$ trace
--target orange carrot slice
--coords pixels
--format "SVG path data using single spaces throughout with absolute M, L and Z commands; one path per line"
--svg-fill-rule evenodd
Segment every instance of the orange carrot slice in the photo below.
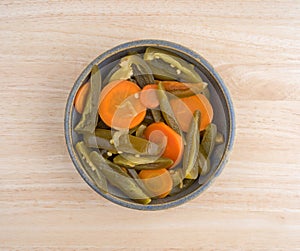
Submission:
M 78 113 L 82 114 L 83 110 L 86 100 L 87 95 L 90 87 L 90 83 L 88 82 L 81 86 L 76 94 L 74 101 L 74 106 Z
M 162 156 L 168 158 L 172 159 L 174 163 L 170 168 L 174 167 L 181 161 L 183 152 L 183 141 L 180 135 L 174 131 L 171 127 L 162 122 L 158 122 L 150 124 L 146 129 L 145 128 L 144 134 L 146 138 L 147 139 L 152 142 L 159 144 L 164 144 L 165 139 L 166 140 L 166 144 L 163 154 L 162 152 Z
M 104 123 L 113 128 L 118 129 L 130 129 L 136 126 L 142 122 L 146 114 L 146 109 L 141 103 L 138 97 L 139 97 L 140 87 L 134 83 L 130 81 L 124 80 L 119 81 L 114 81 L 105 86 L 102 91 L 100 97 L 100 102 L 98 112 L 100 116 Z
M 213 109 L 209 101 L 204 95 L 200 94 L 196 95 L 194 95 L 189 97 L 183 98 L 175 98 L 171 100 L 170 99 L 170 103 L 176 118 L 182 130 L 186 132 L 188 131 L 190 123 L 192 119 L 193 113 L 198 109 L 201 113 L 201 123 L 199 129 L 201 131 L 205 129 L 212 121 L 213 117 Z
M 169 172 L 165 169 L 160 169 L 156 170 L 142 170 L 139 174 L 140 180 L 141 178 L 146 187 L 151 193 L 151 196 L 154 197 L 163 198 L 167 196 L 170 192 L 172 188 L 173 184 L 173 182 Z

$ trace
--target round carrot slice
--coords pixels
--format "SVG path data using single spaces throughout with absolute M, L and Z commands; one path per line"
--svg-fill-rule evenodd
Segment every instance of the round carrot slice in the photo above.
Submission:
M 141 178 L 143 182 L 148 190 L 153 194 L 150 194 L 154 197 L 163 198 L 167 196 L 170 192 L 172 188 L 173 184 L 173 182 L 169 172 L 165 169 L 160 169 L 156 170 L 142 170 L 139 174 L 140 180 Z
M 118 129 L 130 129 L 136 126 L 142 122 L 146 114 L 146 109 L 141 103 L 139 99 L 139 94 L 140 90 L 139 86 L 132 82 L 125 80 L 120 81 L 114 81 L 105 86 L 102 91 L 100 96 L 100 100 L 98 112 L 100 116 L 104 123 L 113 128 Z
M 172 159 L 174 163 L 170 168 L 174 167 L 181 161 L 183 153 L 183 141 L 180 135 L 174 131 L 171 127 L 162 122 L 158 122 L 150 124 L 146 129 L 145 128 L 144 134 L 146 138 L 150 141 L 158 144 L 165 144 L 165 147 L 164 151 L 161 156 Z M 164 143 L 165 139 L 166 140 L 166 144 Z
M 201 123 L 199 127 L 201 131 L 205 129 L 212 121 L 213 117 L 213 109 L 209 101 L 204 95 L 200 94 L 196 95 L 195 95 L 184 98 L 175 98 L 170 101 L 171 106 L 174 112 L 174 114 L 182 130 L 186 132 L 188 131 L 190 123 L 192 119 L 192 117 L 195 111 L 198 110 L 201 112 Z
M 76 94 L 74 101 L 74 106 L 78 113 L 82 114 L 83 110 L 86 100 L 87 95 L 90 87 L 90 83 L 88 82 L 81 86 Z

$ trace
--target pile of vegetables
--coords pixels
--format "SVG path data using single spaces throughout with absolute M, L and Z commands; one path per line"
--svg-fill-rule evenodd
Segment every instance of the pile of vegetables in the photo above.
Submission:
M 211 169 L 210 161 L 215 145 L 223 143 L 223 135 L 218 132 L 216 125 L 212 123 L 213 117 L 213 109 L 209 100 L 210 96 L 208 84 L 204 82 L 192 65 L 176 55 L 160 49 L 148 47 L 143 55 L 134 54 L 123 57 L 103 80 L 98 66 L 94 64 L 88 81 L 79 88 L 74 101 L 75 108 L 80 118 L 74 129 L 80 140 L 75 144 L 75 148 L 86 172 L 97 187 L 105 193 L 110 192 L 109 187 L 114 186 L 127 197 L 139 203 L 148 204 L 153 200 L 176 195 L 191 185 L 195 180 L 208 174 Z

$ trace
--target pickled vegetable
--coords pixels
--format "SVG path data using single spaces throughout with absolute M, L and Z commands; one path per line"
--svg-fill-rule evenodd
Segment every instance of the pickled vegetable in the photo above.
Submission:
M 127 80 L 123 80 L 119 81 L 117 80 L 110 83 L 104 87 L 101 93 L 99 107 L 98 112 L 102 120 L 104 121 L 106 125 L 115 129 L 129 129 L 133 128 L 138 125 L 144 120 L 146 113 L 146 109 L 141 103 L 139 99 L 134 96 L 139 95 L 140 87 L 136 84 Z
M 163 198 L 167 196 L 170 192 L 172 190 L 173 182 L 169 172 L 165 169 L 159 169 L 155 170 L 142 170 L 139 174 L 139 176 L 142 180 L 146 187 L 151 193 L 151 197 L 158 198 Z
M 101 76 L 100 71 L 97 65 L 92 66 L 90 85 L 89 91 L 87 95 L 86 101 L 83 109 L 81 119 L 75 128 L 75 131 L 82 134 L 86 133 L 90 133 L 92 134 L 94 132 L 97 125 L 98 115 L 98 108 L 101 86 Z
M 151 111 L 153 118 L 155 122 L 162 122 L 164 121 L 162 117 L 162 115 L 160 111 L 155 109 L 151 109 Z
M 183 158 L 183 162 L 184 172 L 185 178 L 192 179 L 196 179 L 198 176 L 198 165 L 197 161 L 199 149 L 199 143 L 200 139 L 199 126 L 201 115 L 199 109 L 194 112 L 193 118 L 190 124 L 189 131 L 187 132 L 187 136 L 186 138 L 187 142 L 186 146 L 184 150 Z
M 122 58 L 119 64 L 120 68 L 115 71 L 111 76 L 109 82 L 111 82 L 117 80 L 126 80 L 132 78 L 130 77 L 134 77 L 141 88 L 147 84 L 151 84 L 154 83 L 154 80 L 151 69 L 143 59 L 136 55 L 129 55 L 123 58 Z
M 201 145 L 204 151 L 204 152 L 208 158 L 209 158 L 213 150 L 215 145 L 217 132 L 217 128 L 215 124 L 211 123 L 212 124 L 209 124 L 205 130 L 203 138 L 201 142 Z
M 117 164 L 126 168 L 132 168 L 138 170 L 153 170 L 157 169 L 168 168 L 172 166 L 173 162 L 171 159 L 167 158 L 162 158 L 143 156 L 138 156 L 127 154 L 121 154 L 114 157 L 113 162 Z
M 146 139 L 159 145 L 165 146 L 161 156 L 172 159 L 174 161 L 174 165 L 172 167 L 177 165 L 181 161 L 183 152 L 183 142 L 182 137 L 173 130 L 173 129 L 162 122 L 155 122 L 148 126 L 145 130 L 144 134 L 146 138 Z
M 130 198 L 140 203 L 144 204 L 148 204 L 152 201 L 151 200 L 141 189 L 137 184 L 131 177 L 123 175 L 118 172 L 110 167 L 112 167 L 107 164 L 107 160 L 106 160 L 98 153 L 94 151 L 90 153 L 90 158 L 97 168 L 104 174 L 106 178 L 110 183 L 111 184 L 119 189 L 126 195 Z
M 90 151 L 88 149 L 85 145 L 84 142 L 80 141 L 75 146 L 76 150 L 78 154 L 81 158 L 81 161 L 83 165 L 85 170 L 89 176 L 95 184 L 99 189 L 106 193 L 108 189 L 107 187 L 107 183 L 106 179 L 101 172 L 99 172 L 90 159 L 89 154 Z
M 125 130 L 123 131 L 118 131 L 113 134 L 112 141 L 117 150 L 123 152 L 135 154 L 140 155 L 160 155 L 162 152 L 165 146 L 164 144 L 157 144 L 153 142 L 147 140 L 143 138 L 137 137 L 130 135 Z
M 103 129 L 96 128 L 94 135 L 88 134 L 84 136 L 84 140 L 86 144 L 90 147 L 104 149 L 113 153 L 123 152 L 128 153 L 140 155 L 153 155 L 155 156 L 160 155 L 164 148 L 164 145 L 160 145 L 140 137 L 138 137 L 128 134 L 128 131 L 114 131 Z
M 176 168 L 169 170 L 169 172 L 173 181 L 173 188 L 177 186 L 179 186 L 180 189 L 181 187 L 182 189 L 183 185 L 184 176 L 182 167 L 178 167 L 180 168 Z
M 151 69 L 155 78 L 159 79 L 168 80 L 177 80 L 181 82 L 185 82 L 196 83 L 202 82 L 200 75 L 196 72 L 193 65 L 189 63 L 175 55 L 167 51 L 155 48 L 150 47 L 146 49 L 144 56 L 144 60 L 147 62 Z
M 138 126 L 136 132 L 135 130 L 135 135 L 138 137 L 143 137 L 144 131 L 145 130 L 147 126 L 144 124 L 140 124 L 142 125 Z
M 86 173 L 94 184 L 103 192 L 109 192 L 118 197 L 129 199 L 142 204 L 149 204 L 152 200 L 161 199 L 183 192 L 197 182 L 197 186 L 201 186 L 209 180 L 209 176 L 222 159 L 224 155 L 224 137 L 213 122 L 213 107 L 209 100 L 211 86 L 203 81 L 198 71 L 187 61 L 173 53 L 149 46 L 142 55 L 136 53 L 127 55 L 121 58 L 104 78 L 103 82 L 97 65 L 93 66 L 90 77 L 78 93 L 74 104 L 79 122 L 75 127 L 75 149 Z
M 150 69 L 147 65 L 148 64 L 144 65 L 133 63 L 132 66 L 133 76 L 138 84 L 141 88 L 145 87 L 146 85 L 153 84 L 154 82 L 154 78 Z
M 158 85 L 158 95 L 160 106 L 161 112 L 163 116 L 164 119 L 168 125 L 184 139 L 183 134 L 177 121 L 174 114 L 172 109 L 165 91 L 163 86 L 160 82 Z
M 199 172 L 200 176 L 203 176 L 207 174 L 210 170 L 211 169 L 210 158 L 208 158 L 208 157 L 201 146 L 200 146 L 198 154 L 198 162 Z
M 138 175 L 137 171 L 134 169 L 128 169 L 128 172 L 129 174 L 134 180 L 137 184 L 142 190 L 146 195 L 150 197 L 151 195 L 151 193 L 146 187 Z
M 118 152 L 111 140 L 113 138 L 106 138 L 102 136 L 98 136 L 95 134 L 85 134 L 84 137 L 84 141 L 88 147 L 103 149 L 115 154 Z M 96 129 L 96 131 L 99 130 L 105 130 L 103 129 Z

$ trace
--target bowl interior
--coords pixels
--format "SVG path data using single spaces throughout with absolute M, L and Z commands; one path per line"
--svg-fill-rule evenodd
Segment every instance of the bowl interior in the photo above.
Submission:
M 136 209 L 147 210 L 153 210 L 167 208 L 181 204 L 202 192 L 220 172 L 225 163 L 233 141 L 233 111 L 229 95 L 227 90 L 219 76 L 205 60 L 193 52 L 183 47 L 170 43 L 164 44 L 145 42 L 143 43 L 130 43 L 113 49 L 95 59 L 82 73 L 75 83 L 70 94 L 66 110 L 66 119 L 65 123 L 66 131 L 66 139 L 71 158 L 80 174 L 93 189 L 106 198 L 120 205 Z M 99 67 L 103 79 L 119 61 L 119 59 L 131 53 L 139 53 L 143 54 L 148 46 L 164 49 L 176 54 L 188 62 L 194 65 L 203 80 L 209 84 L 210 96 L 210 100 L 213 107 L 214 113 L 213 123 L 217 125 L 218 131 L 222 133 L 224 137 L 224 143 L 216 146 L 214 153 L 211 159 L 211 170 L 207 175 L 196 180 L 191 186 L 174 196 L 155 200 L 150 205 L 141 205 L 127 198 L 112 187 L 108 193 L 104 193 L 97 188 L 87 174 L 81 164 L 80 160 L 75 151 L 74 146 L 80 137 L 73 129 L 78 122 L 80 118 L 73 105 L 75 95 L 81 85 L 88 80 L 91 67 L 96 63 Z

